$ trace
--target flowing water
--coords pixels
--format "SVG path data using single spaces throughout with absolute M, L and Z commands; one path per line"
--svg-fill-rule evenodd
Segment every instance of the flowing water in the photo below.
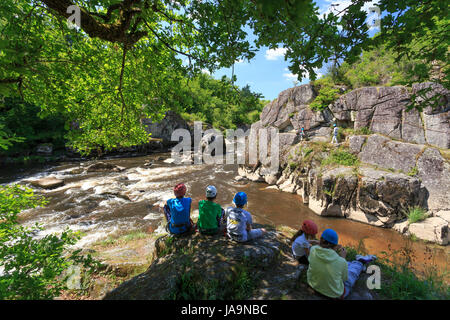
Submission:
M 237 182 L 233 179 L 237 174 L 237 165 L 177 165 L 167 164 L 162 161 L 161 156 L 169 157 L 169 153 L 141 157 L 112 159 L 104 161 L 127 168 L 121 172 L 97 172 L 76 174 L 71 172 L 75 167 L 91 165 L 94 161 L 82 163 L 65 163 L 61 165 L 24 168 L 0 168 L 0 183 L 18 183 L 30 186 L 28 182 L 45 177 L 53 177 L 64 179 L 66 185 L 52 190 L 36 189 L 36 192 L 50 198 L 49 204 L 44 208 L 26 210 L 21 215 L 21 222 L 29 227 L 39 222 L 45 227 L 44 231 L 38 232 L 36 236 L 42 236 L 48 233 L 59 232 L 68 227 L 74 230 L 81 230 L 84 236 L 76 245 L 84 248 L 103 238 L 133 230 L 155 230 L 163 218 L 159 205 L 173 196 L 172 188 L 177 183 L 182 182 L 186 184 L 188 191 L 187 195 L 193 198 L 193 210 L 198 209 L 198 201 L 204 198 L 205 187 L 213 183 L 218 189 L 217 202 L 224 207 L 231 205 L 233 196 L 237 191 L 245 191 L 248 196 L 248 209 L 252 214 L 255 222 L 264 224 L 283 225 L 298 229 L 304 219 L 314 220 L 319 228 L 319 233 L 327 228 L 333 228 L 339 233 L 339 243 L 357 245 L 362 238 L 368 253 L 380 255 L 383 251 L 388 252 L 410 245 L 415 253 L 416 263 L 422 270 L 433 265 L 442 270 L 447 267 L 450 248 L 428 245 L 420 241 L 412 242 L 395 231 L 376 227 L 345 219 L 318 216 L 302 203 L 300 196 L 269 189 L 266 183 Z M 153 166 L 147 167 L 143 164 L 148 161 L 153 161 Z

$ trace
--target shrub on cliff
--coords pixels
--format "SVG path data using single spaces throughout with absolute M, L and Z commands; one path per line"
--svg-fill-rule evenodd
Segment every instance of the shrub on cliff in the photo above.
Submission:
M 337 149 L 332 151 L 328 157 L 322 160 L 322 165 L 339 164 L 337 165 L 353 166 L 357 165 L 359 163 L 359 159 L 354 155 L 344 150 L 340 149 Z
M 318 93 L 317 97 L 314 100 L 310 105 L 311 110 L 320 111 L 324 109 L 331 103 L 335 101 L 339 96 L 339 90 L 335 88 L 335 84 L 330 76 L 325 77 L 313 82 L 315 89 Z
M 409 223 L 415 223 L 424 220 L 428 217 L 426 210 L 418 206 L 414 206 L 414 207 L 409 208 L 407 212 L 405 212 L 405 214 L 408 218 Z

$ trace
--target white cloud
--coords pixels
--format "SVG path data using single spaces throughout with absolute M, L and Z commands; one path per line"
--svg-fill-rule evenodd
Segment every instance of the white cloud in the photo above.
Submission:
M 294 81 L 298 80 L 298 75 L 291 73 L 284 73 L 283 76 L 286 80 L 290 81 Z
M 298 81 L 298 75 L 290 72 L 285 72 L 287 73 L 283 73 L 283 77 L 288 81 Z M 316 74 L 316 79 L 318 79 L 324 75 L 318 70 L 320 69 L 317 68 L 315 68 L 313 69 Z M 310 78 L 309 72 L 305 71 L 307 72 L 303 74 L 302 81 L 305 80 L 309 80 Z M 290 70 L 286 68 L 283 70 L 288 71 Z
M 276 60 L 280 57 L 284 57 L 285 53 L 286 55 L 287 49 L 285 48 L 279 48 L 275 49 L 270 49 L 266 50 L 265 57 L 268 60 Z
M 237 64 L 245 63 L 246 62 L 242 59 L 239 59 L 234 62 Z
M 211 73 L 210 74 L 209 70 L 205 69 L 201 69 L 201 71 L 202 73 L 210 75 Z

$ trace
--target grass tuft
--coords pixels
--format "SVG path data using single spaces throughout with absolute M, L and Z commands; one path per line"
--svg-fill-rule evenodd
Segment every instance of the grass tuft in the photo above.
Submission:
M 405 214 L 407 217 L 410 224 L 425 220 L 428 217 L 427 212 L 426 210 L 418 206 L 416 206 L 409 208 L 405 213 Z

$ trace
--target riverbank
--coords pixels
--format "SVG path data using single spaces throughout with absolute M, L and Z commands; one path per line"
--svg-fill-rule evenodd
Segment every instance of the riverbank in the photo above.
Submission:
M 302 198 L 298 195 L 267 189 L 266 184 L 234 180 L 238 173 L 235 165 L 214 166 L 208 165 L 177 165 L 165 163 L 170 154 L 155 154 L 144 157 L 111 159 L 103 161 L 111 168 L 122 167 L 124 170 L 88 172 L 87 168 L 100 162 L 93 161 L 55 166 L 17 179 L 14 172 L 9 172 L 11 181 L 33 187 L 36 193 L 43 195 L 50 200 L 46 207 L 28 210 L 20 215 L 21 222 L 29 227 L 39 222 L 46 228 L 36 236 L 60 232 L 67 227 L 82 233 L 83 237 L 76 246 L 88 252 L 98 252 L 95 256 L 109 266 L 97 274 L 86 277 L 85 298 L 98 299 L 127 279 L 143 272 L 151 265 L 153 247 L 162 230 L 159 226 L 163 218 L 160 208 L 162 203 L 173 195 L 172 189 L 175 184 L 182 181 L 188 185 L 188 194 L 193 200 L 192 217 L 196 218 L 198 201 L 204 198 L 204 187 L 213 183 L 219 191 L 217 201 L 224 207 L 231 205 L 231 200 L 236 191 L 245 191 L 249 197 L 248 210 L 253 214 L 255 222 L 272 226 L 276 230 L 289 226 L 293 230 L 300 227 L 301 222 L 305 219 L 313 219 L 318 225 L 320 230 L 331 227 L 338 232 L 343 245 L 357 247 L 359 240 L 363 239 L 365 250 L 378 255 L 382 252 L 399 251 L 409 244 L 414 252 L 417 271 L 420 272 L 437 268 L 439 275 L 448 264 L 448 253 L 445 248 L 434 247 L 421 241 L 412 242 L 391 230 L 376 227 L 345 219 L 318 216 L 302 204 Z M 65 184 L 55 189 L 41 189 L 32 186 L 30 182 L 49 177 L 64 180 Z M 96 279 L 95 285 L 90 281 Z
M 83 287 L 79 290 L 66 291 L 60 299 L 190 299 L 194 300 L 209 299 L 319 300 L 327 299 L 310 289 L 306 281 L 306 270 L 299 272 L 296 261 L 292 258 L 289 240 L 296 230 L 283 226 L 276 228 L 270 225 L 256 225 L 265 227 L 269 231 L 264 238 L 244 244 L 240 244 L 230 241 L 222 233 L 215 236 L 204 236 L 197 233 L 181 237 L 174 237 L 167 235 L 162 226 L 157 230 L 137 231 L 97 243 L 90 252 L 104 263 L 104 269 L 81 280 Z M 414 253 L 406 246 L 401 252 L 389 252 L 379 258 L 374 264 L 381 269 L 381 287 L 377 289 L 368 289 L 370 274 L 362 273 L 348 300 L 416 299 L 450 299 L 447 279 L 431 270 L 419 276 L 414 274 Z M 366 254 L 363 241 L 357 246 L 347 246 L 348 253 L 347 260 L 351 261 L 358 254 Z

